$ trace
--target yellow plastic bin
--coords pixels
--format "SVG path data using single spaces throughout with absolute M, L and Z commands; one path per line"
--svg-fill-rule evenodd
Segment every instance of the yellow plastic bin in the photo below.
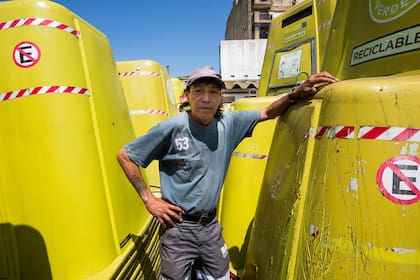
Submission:
M 116 160 L 116 151 L 135 136 L 109 44 L 105 36 L 86 22 L 65 8 L 51 1 L 22 1 L 0 2 L 0 120 L 0 171 L 0 279 L 84 279 L 107 271 L 110 276 L 109 266 L 124 262 L 119 257 L 128 250 L 131 234 L 139 234 L 150 223 L 150 216 L 126 178 Z
M 322 88 L 312 100 L 294 105 L 278 123 L 274 135 L 249 243 L 243 279 L 417 279 L 420 268 L 419 209 L 420 191 L 420 156 L 418 147 L 420 140 L 420 119 L 418 115 L 420 76 L 420 49 L 418 17 L 420 6 L 417 1 L 371 1 L 357 0 L 337 2 L 321 69 L 329 71 L 340 79 L 338 83 Z M 298 7 L 290 10 L 286 16 L 300 11 Z M 322 5 L 324 1 L 312 1 L 313 6 Z M 356 9 L 359 15 L 354 18 Z
M 171 78 L 172 85 L 174 93 L 176 100 L 177 108 L 183 103 L 182 97 L 184 93 L 185 87 L 184 81 L 183 83 L 179 78 Z
M 231 268 L 239 271 L 243 268 L 249 239 L 249 234 L 252 227 L 255 211 L 262 182 L 276 120 L 269 120 L 263 123 L 258 124 L 254 130 L 252 137 L 244 139 L 234 151 L 225 180 L 219 214 L 220 222 L 223 227 L 223 234 L 230 254 L 231 262 Z M 237 100 L 233 105 L 234 110 L 248 110 L 261 109 L 269 105 L 278 97 L 245 98 Z
M 137 137 L 143 135 L 153 126 L 171 116 L 177 114 L 176 101 L 172 85 L 172 81 L 168 74 L 167 70 L 157 62 L 150 60 L 134 60 L 132 61 L 121 61 L 117 62 L 117 67 L 130 113 L 131 118 L 135 131 Z M 160 187 L 160 183 L 158 165 L 158 161 L 153 161 L 145 170 L 145 175 L 150 186 L 155 187 Z

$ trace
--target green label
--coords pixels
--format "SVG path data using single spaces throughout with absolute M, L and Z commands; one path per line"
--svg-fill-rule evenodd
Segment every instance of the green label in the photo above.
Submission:
M 391 21 L 397 19 L 417 5 L 420 1 L 420 0 L 369 0 L 369 9 L 372 20 L 378 23 L 383 23 Z

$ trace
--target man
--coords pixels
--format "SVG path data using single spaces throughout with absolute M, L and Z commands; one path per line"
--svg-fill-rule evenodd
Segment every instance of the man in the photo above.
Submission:
M 193 71 L 187 82 L 185 93 L 190 109 L 160 123 L 155 126 L 146 134 L 123 147 L 118 154 L 118 160 L 128 178 L 142 199 L 147 209 L 162 225 L 160 250 L 162 279 L 190 279 L 192 263 L 199 262 L 207 279 L 229 279 L 229 258 L 227 249 L 221 233 L 222 229 L 216 218 L 216 207 L 218 203 L 222 186 L 234 149 L 245 137 L 249 137 L 257 123 L 279 116 L 292 104 L 307 96 L 311 96 L 316 93 L 315 84 L 337 82 L 336 78 L 325 71 L 311 76 L 287 95 L 282 96 L 266 108 L 259 110 L 237 111 L 221 113 L 220 106 L 222 97 L 221 91 L 225 86 L 220 76 L 209 66 Z M 145 183 L 138 167 L 146 167 L 154 159 L 159 160 L 162 198 L 156 198 Z

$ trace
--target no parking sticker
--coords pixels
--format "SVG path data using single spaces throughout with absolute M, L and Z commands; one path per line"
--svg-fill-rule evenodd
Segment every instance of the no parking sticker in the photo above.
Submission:
M 16 65 L 20 67 L 25 68 L 31 67 L 33 66 L 39 61 L 41 54 L 39 47 L 35 44 L 31 42 L 20 42 L 14 49 L 13 54 L 13 58 Z
M 398 156 L 391 158 L 382 164 L 378 170 L 376 180 L 380 190 L 389 200 L 399 204 L 411 204 L 420 200 L 420 159 L 413 156 Z

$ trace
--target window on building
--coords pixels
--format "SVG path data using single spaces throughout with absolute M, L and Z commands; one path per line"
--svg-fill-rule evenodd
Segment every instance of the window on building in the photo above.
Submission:
M 260 26 L 259 33 L 259 38 L 264 39 L 268 38 L 269 30 L 269 26 L 267 25 L 268 26 L 262 25 L 264 26 Z
M 267 11 L 269 10 L 263 10 L 259 12 L 259 19 L 262 20 L 271 20 L 271 14 Z

